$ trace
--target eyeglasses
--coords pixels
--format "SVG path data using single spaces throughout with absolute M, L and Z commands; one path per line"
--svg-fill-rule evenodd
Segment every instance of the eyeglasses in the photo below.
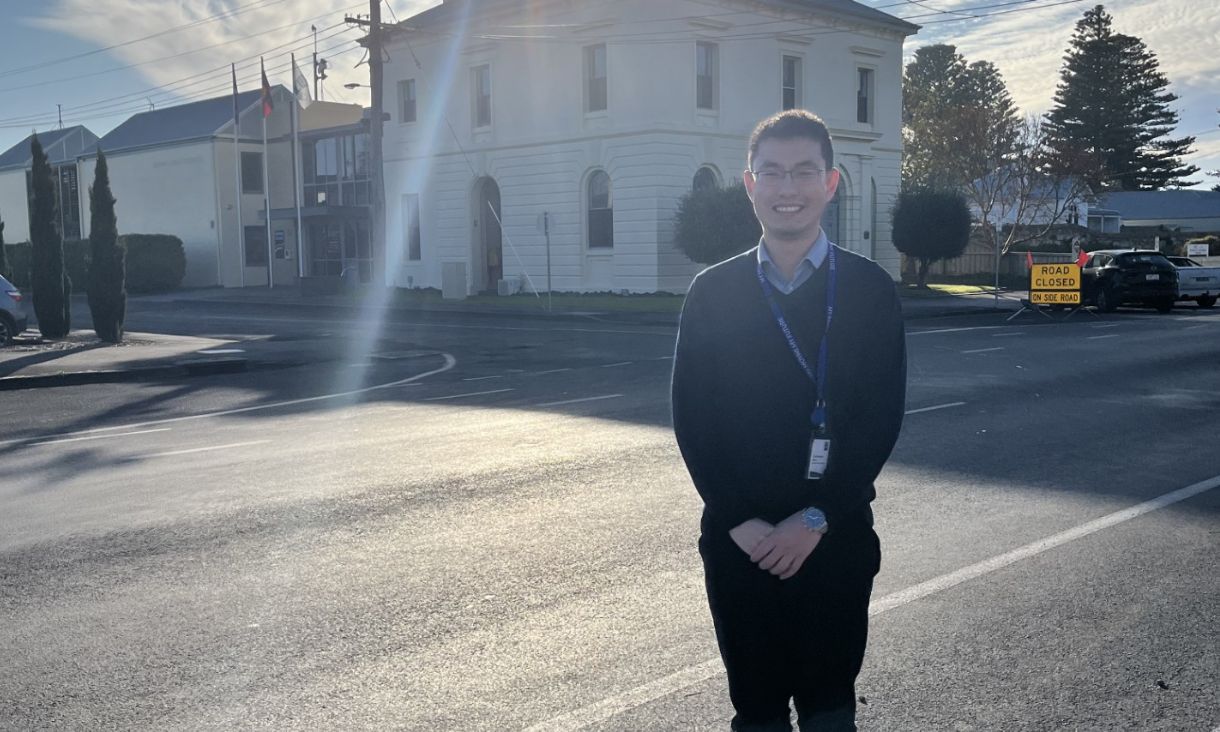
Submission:
M 757 184 L 769 185 L 779 185 L 785 178 L 789 178 L 798 186 L 811 184 L 817 181 L 827 171 L 814 167 L 799 167 L 789 170 L 774 168 L 769 168 L 757 171 L 751 170 L 745 171 L 751 174 Z

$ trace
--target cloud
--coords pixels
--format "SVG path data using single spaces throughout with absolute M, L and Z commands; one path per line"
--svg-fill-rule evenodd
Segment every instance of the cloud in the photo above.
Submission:
M 367 103 L 367 90 L 344 90 L 341 85 L 350 81 L 368 84 L 367 66 L 356 67 L 364 52 L 355 42 L 364 32 L 343 22 L 345 14 L 367 13 L 367 3 L 356 0 L 215 0 L 208 2 L 167 2 L 163 0 L 56 0 L 44 16 L 25 20 L 29 25 L 69 35 L 101 47 L 112 45 L 119 39 L 153 37 L 98 54 L 100 70 L 113 65 L 100 59 L 118 60 L 116 66 L 144 64 L 132 70 L 154 87 L 166 87 L 151 94 L 158 105 L 225 94 L 230 86 L 228 63 L 238 62 L 239 81 L 244 90 L 257 85 L 257 60 L 240 61 L 265 54 L 270 82 L 290 85 L 289 53 L 295 51 L 300 66 L 308 66 L 312 49 L 311 23 L 318 28 L 319 52 L 331 62 L 325 87 L 328 98 Z M 395 0 L 391 6 L 401 19 L 433 3 L 426 0 Z M 106 98 L 108 75 L 100 75 L 96 85 L 97 95 L 79 95 L 86 102 Z M 64 65 L 56 76 L 68 76 L 74 66 Z M 166 34 L 166 29 L 190 24 L 188 28 Z M 229 16 L 213 20 L 208 19 L 226 12 Z

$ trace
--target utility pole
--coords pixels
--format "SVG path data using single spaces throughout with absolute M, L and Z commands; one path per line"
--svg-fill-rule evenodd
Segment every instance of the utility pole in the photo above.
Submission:
M 385 237 L 385 191 L 384 186 L 383 151 L 383 31 L 380 8 L 382 0 L 369 0 L 370 14 L 368 20 L 346 17 L 347 22 L 369 26 L 369 34 L 366 40 L 369 56 L 371 98 L 370 121 L 370 149 L 372 180 L 371 205 L 372 225 L 372 239 L 371 246 L 374 256 L 374 262 L 380 261 L 382 265 L 381 277 L 385 276 L 384 268 L 388 260 Z M 375 266 L 374 275 L 378 274 Z
M 62 114 L 62 105 L 57 103 L 58 117 L 58 128 L 62 130 L 63 129 Z
M 317 42 L 317 30 L 316 25 L 311 25 L 311 30 L 313 34 L 313 61 L 314 99 L 320 99 L 319 94 L 319 72 L 318 65 Z

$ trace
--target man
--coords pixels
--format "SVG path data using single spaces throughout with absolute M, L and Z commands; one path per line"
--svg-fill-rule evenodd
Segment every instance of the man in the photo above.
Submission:
M 710 608 L 735 710 L 732 730 L 791 730 L 789 700 L 795 701 L 800 730 L 855 730 L 855 683 L 866 646 L 869 595 L 880 561 L 880 545 L 872 527 L 873 484 L 896 442 L 904 412 L 905 352 L 903 324 L 894 283 L 881 266 L 829 243 L 819 222 L 839 183 L 830 136 L 821 120 L 805 110 L 789 110 L 761 122 L 751 137 L 744 182 L 763 232 L 759 246 L 704 271 L 692 283 L 681 317 L 672 384 L 673 419 L 677 440 L 693 481 L 705 504 L 699 541 Z

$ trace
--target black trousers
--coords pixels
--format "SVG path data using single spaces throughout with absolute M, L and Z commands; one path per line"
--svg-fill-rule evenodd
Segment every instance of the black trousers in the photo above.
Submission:
M 757 567 L 724 531 L 705 532 L 699 540 L 709 604 L 735 710 L 732 730 L 789 730 L 789 700 L 794 701 L 802 729 L 819 727 L 816 720 L 839 719 L 822 728 L 854 729 L 855 680 L 861 668 L 867 642 L 868 608 L 873 579 L 879 569 L 881 552 L 878 537 L 867 523 L 832 527 L 796 575 L 784 581 Z

